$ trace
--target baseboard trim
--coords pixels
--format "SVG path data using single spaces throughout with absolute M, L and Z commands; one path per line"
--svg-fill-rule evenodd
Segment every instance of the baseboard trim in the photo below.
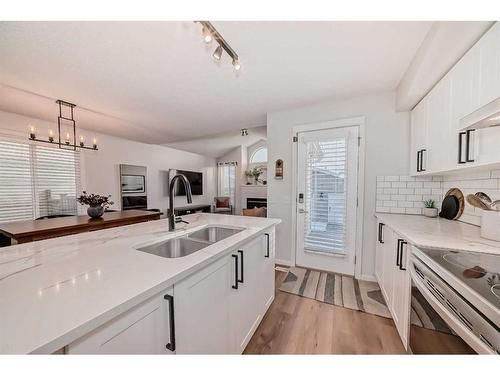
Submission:
M 375 276 L 373 275 L 362 275 L 359 277 L 357 277 L 357 279 L 365 281 L 376 282 L 377 282 L 377 280 Z
M 280 265 L 288 266 L 289 267 L 293 266 L 292 262 L 289 260 L 284 260 L 275 258 L 275 265 L 279 266 Z

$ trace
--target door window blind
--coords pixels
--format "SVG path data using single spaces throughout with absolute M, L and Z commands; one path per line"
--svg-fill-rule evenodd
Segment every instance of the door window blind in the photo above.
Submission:
M 346 202 L 347 198 L 346 187 L 347 151 L 347 138 L 340 138 L 328 141 L 306 141 L 306 186 L 305 207 L 306 211 L 305 222 L 305 246 L 306 250 L 328 253 L 342 254 L 346 252 Z
M 8 222 L 33 219 L 40 217 L 77 214 L 77 206 L 76 197 L 80 189 L 80 166 L 79 153 L 71 150 L 62 150 L 58 148 L 39 146 L 7 140 L 0 140 L 0 222 Z

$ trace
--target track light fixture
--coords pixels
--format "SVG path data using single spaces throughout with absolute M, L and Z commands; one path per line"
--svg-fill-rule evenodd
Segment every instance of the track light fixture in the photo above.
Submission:
M 219 45 L 215 50 L 213 54 L 214 59 L 219 60 L 221 59 L 222 53 L 222 47 Z
M 232 64 L 235 71 L 239 71 L 241 69 L 241 65 L 237 54 L 224 39 L 221 35 L 209 21 L 194 21 L 202 24 L 202 32 L 205 43 L 210 43 L 214 38 L 218 45 L 212 55 L 216 60 L 220 60 L 224 51 L 229 55 L 232 60 Z
M 205 43 L 209 44 L 210 43 L 212 42 L 213 38 L 212 34 L 211 34 L 210 30 L 205 27 L 203 27 L 202 32 Z

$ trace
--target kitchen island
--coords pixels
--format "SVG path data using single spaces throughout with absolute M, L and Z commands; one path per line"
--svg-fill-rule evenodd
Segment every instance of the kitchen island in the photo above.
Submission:
M 67 353 L 175 353 L 214 352 L 241 353 L 274 297 L 274 227 L 282 221 L 275 219 L 206 214 L 194 214 L 182 217 L 190 224 L 180 224 L 175 232 L 168 232 L 166 220 L 160 220 L 7 247 L 0 250 L 0 353 L 51 353 L 61 350 Z M 166 258 L 136 249 L 175 237 L 184 236 L 209 226 L 219 226 L 242 229 L 239 232 L 184 257 Z M 189 333 L 191 329 L 198 329 L 194 342 Z M 137 322 L 145 323 L 142 328 L 134 332 Z M 122 341 L 112 342 L 115 337 L 123 337 Z M 217 342 L 210 334 L 217 331 Z M 200 280 L 207 280 L 206 289 Z M 138 350 L 134 343 L 138 343 L 142 349 Z

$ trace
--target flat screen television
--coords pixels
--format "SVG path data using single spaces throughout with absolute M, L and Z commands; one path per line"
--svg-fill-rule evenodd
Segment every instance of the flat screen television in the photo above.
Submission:
M 180 170 L 170 170 L 170 179 L 174 177 L 175 175 L 179 174 L 183 174 L 188 180 L 190 182 L 192 195 L 203 195 L 203 173 L 199 172 Z M 175 196 L 185 196 L 186 194 L 184 186 L 181 182 L 177 181 L 175 189 Z

